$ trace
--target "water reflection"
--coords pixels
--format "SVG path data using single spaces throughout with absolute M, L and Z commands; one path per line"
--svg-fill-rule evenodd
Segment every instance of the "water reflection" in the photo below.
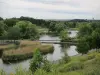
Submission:
M 78 52 L 76 50 L 76 46 L 72 45 L 63 44 L 65 45 L 57 44 L 53 44 L 54 48 L 54 52 L 52 54 L 48 54 L 46 55 L 48 60 L 51 61 L 55 61 L 60 59 L 65 55 L 67 54 L 69 56 L 73 56 L 78 54 Z
M 69 37 L 76 37 L 78 32 L 77 30 L 71 30 L 67 31 L 70 32 Z

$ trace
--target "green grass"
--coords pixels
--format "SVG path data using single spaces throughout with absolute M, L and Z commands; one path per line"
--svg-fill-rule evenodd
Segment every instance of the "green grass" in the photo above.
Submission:
M 61 62 L 59 63 L 50 63 L 46 64 L 44 68 L 37 69 L 35 73 L 33 74 L 36 75 L 100 75 L 100 53 L 98 52 L 91 52 L 87 54 L 88 55 L 77 56 L 70 57 L 70 61 L 66 63 Z M 13 73 L 9 75 L 33 75 L 31 71 L 27 71 L 23 69 L 19 68 L 20 69 L 17 69 L 15 74 Z M 6 72 L 0 71 L 0 73 L 1 75 Z M 50 70 L 49 71 L 45 70 L 49 68 Z

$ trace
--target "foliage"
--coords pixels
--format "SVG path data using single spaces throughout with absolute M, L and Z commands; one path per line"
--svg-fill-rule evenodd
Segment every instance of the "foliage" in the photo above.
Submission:
M 0 35 L 1 37 L 7 28 L 7 25 L 2 21 L 0 21 Z
M 10 75 L 29 75 L 33 75 L 31 71 L 29 70 L 28 72 L 27 70 L 22 68 L 23 67 L 17 67 L 15 71 L 17 72 L 14 74 L 15 73 L 10 73 Z
M 92 39 L 93 47 L 94 48 L 99 49 L 100 47 L 100 28 L 96 28 L 92 33 L 92 37 L 93 41 Z
M 52 63 L 50 62 L 45 58 L 43 58 L 43 64 L 41 68 L 42 69 L 47 72 L 51 72 Z
M 84 24 L 80 26 L 79 29 L 78 37 L 84 37 L 86 35 L 90 35 L 92 33 L 92 29 L 90 24 L 88 22 L 87 24 L 83 23 Z
M 32 38 L 35 39 L 39 36 L 38 33 L 38 29 L 37 31 L 36 25 L 35 25 L 28 21 L 20 21 L 16 23 L 15 27 L 19 27 L 20 29 L 21 37 L 24 39 Z
M 66 29 L 66 26 L 62 23 L 57 22 L 53 21 L 55 22 L 51 22 L 49 26 L 49 31 L 56 32 L 54 33 L 58 34 L 65 29 Z
M 66 72 L 78 70 L 83 69 L 83 64 L 82 63 L 77 61 L 78 62 L 75 61 L 73 62 L 69 62 L 71 63 L 66 64 L 59 69 L 60 72 Z
M 17 21 L 18 23 L 18 19 L 16 18 L 8 18 L 10 19 L 5 19 L 4 22 L 8 27 L 13 27 L 16 23 Z
M 3 20 L 2 16 L 1 18 L 0 16 L 0 21 Z
M 68 39 L 68 37 L 67 33 L 68 35 L 67 30 L 62 30 L 60 33 L 60 37 L 63 42 L 64 40 Z
M 31 17 L 26 17 L 22 16 L 18 19 L 21 21 L 29 21 L 33 24 L 35 24 L 42 27 L 48 27 L 49 23 L 49 22 L 42 19 L 35 19 Z
M 82 24 L 84 25 L 80 26 L 78 35 L 78 39 L 80 39 L 78 42 L 79 43 L 77 47 L 78 47 L 77 50 L 81 53 L 85 53 L 83 52 L 87 53 L 89 50 L 94 49 L 99 49 L 100 47 L 100 22 L 95 22 L 97 23 L 91 22 L 93 23 L 86 23 L 88 24 L 84 23 Z M 86 40 L 81 39 L 84 38 Z M 84 46 L 85 46 L 85 47 L 84 48 Z M 84 49 L 84 50 L 83 51 L 83 49 Z
M 84 37 L 82 38 L 78 41 L 77 50 L 79 53 L 85 54 L 89 51 L 90 47 L 88 43 L 87 43 L 85 38 Z
M 39 50 L 37 48 L 33 55 L 33 58 L 30 63 L 30 69 L 33 73 L 34 72 L 39 68 L 40 68 L 42 64 L 43 58 Z
M 99 75 L 100 73 L 100 60 L 99 56 L 100 58 L 100 53 L 94 51 L 87 54 L 88 55 L 78 56 L 74 56 L 70 59 L 72 60 L 67 63 L 65 63 L 59 64 L 59 62 L 57 63 L 51 63 L 47 61 L 46 60 L 46 64 L 45 62 L 43 67 L 43 64 L 41 68 L 40 67 L 38 68 L 37 66 L 35 73 L 34 71 L 34 75 Z M 21 68 L 17 68 L 15 73 L 11 73 L 11 75 L 33 75 L 32 71 L 23 69 Z M 79 60 L 85 57 L 86 60 L 84 62 Z M 5 72 L 0 71 L 0 74 L 3 75 L 2 73 L 5 73 Z M 92 58 L 88 58 L 91 56 L 92 56 Z M 5 75 L 7 74 L 3 74 Z
M 18 40 L 20 37 L 20 28 L 16 27 L 12 27 L 8 29 L 7 34 L 8 39 L 10 39 L 13 40 L 11 39 Z
M 26 36 L 31 39 L 36 39 L 40 36 L 39 35 L 36 25 L 32 24 L 29 24 L 26 29 Z

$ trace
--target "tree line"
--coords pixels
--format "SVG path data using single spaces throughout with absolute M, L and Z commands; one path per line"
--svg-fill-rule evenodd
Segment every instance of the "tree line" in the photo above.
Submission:
M 82 53 L 83 54 L 87 53 L 89 50 L 94 49 L 98 50 L 100 47 L 100 22 L 93 22 L 89 23 L 83 23 L 79 28 L 78 38 L 79 40 L 78 41 L 79 45 L 78 43 L 77 48 L 78 52 Z

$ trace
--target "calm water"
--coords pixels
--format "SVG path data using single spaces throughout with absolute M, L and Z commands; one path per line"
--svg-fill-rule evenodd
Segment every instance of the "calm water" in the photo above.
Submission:
M 76 46 L 72 45 L 68 46 L 67 44 L 62 45 L 60 44 L 53 44 L 54 48 L 54 52 L 51 54 L 49 54 L 45 55 L 49 61 L 55 61 L 60 59 L 64 56 L 65 52 L 70 56 L 73 56 L 78 54 L 78 52 L 76 50 Z M 21 62 L 8 64 L 4 64 L 2 61 L 2 59 L 0 59 L 0 69 L 2 69 L 8 73 L 15 72 L 15 68 L 18 66 L 22 66 L 22 68 L 27 69 L 29 68 L 29 63 L 31 59 L 25 60 Z M 40 40 L 60 40 L 59 37 L 52 36 L 48 35 L 42 35 L 40 38 Z M 68 35 L 71 37 L 75 37 L 77 35 L 77 31 L 71 31 L 71 34 Z

